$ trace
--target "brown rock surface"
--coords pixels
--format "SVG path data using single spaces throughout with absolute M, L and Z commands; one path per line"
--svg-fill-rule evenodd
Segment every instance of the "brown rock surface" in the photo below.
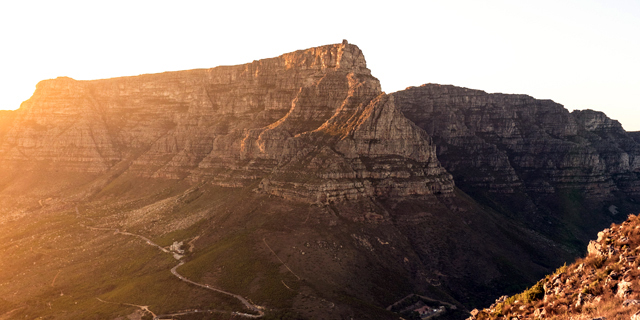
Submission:
M 637 175 L 640 171 L 640 147 L 622 128 L 617 121 L 609 119 L 602 113 L 589 110 L 569 112 L 563 106 L 548 100 L 540 100 L 524 95 L 488 94 L 482 91 L 450 86 L 428 84 L 420 87 L 411 87 L 393 94 L 399 107 L 407 117 L 416 123 L 434 138 L 438 147 L 438 155 L 446 169 L 453 174 L 459 184 L 475 188 L 481 187 L 497 193 L 512 193 L 518 190 L 540 194 L 554 193 L 561 189 L 579 189 L 594 197 L 610 197 L 614 191 L 621 190 L 637 196 L 638 188 L 628 180 L 637 180 Z
M 224 186 L 239 186 L 266 178 L 261 185 L 261 191 L 312 202 L 358 198 L 371 195 L 388 196 L 450 192 L 454 186 L 451 177 L 439 164 L 430 138 L 401 114 L 388 96 L 381 92 L 378 80 L 371 76 L 361 51 L 354 45 L 343 43 L 299 51 L 243 65 L 90 81 L 80 81 L 64 78 L 42 81 L 33 96 L 14 114 L 15 121 L 2 127 L 0 145 L 0 168 L 10 171 L 55 171 L 100 174 L 113 171 L 118 163 L 137 175 L 163 179 L 188 179 L 192 181 L 207 181 Z M 315 166 L 324 161 L 315 156 L 336 158 L 326 165 L 342 167 L 329 175 L 305 170 L 310 160 Z M 283 169 L 307 171 L 304 177 L 281 173 Z
M 7 130 L 13 120 L 15 113 L 15 112 L 7 110 L 0 110 L 0 139 L 2 139 L 2 137 Z
M 412 87 L 392 94 L 396 105 L 407 117 L 430 135 L 437 147 L 437 157 L 447 171 L 453 175 L 456 185 L 476 199 L 507 215 L 516 216 L 534 228 L 562 242 L 571 242 L 576 250 L 588 241 L 590 233 L 595 232 L 614 220 L 617 213 L 627 214 L 636 212 L 640 194 L 640 144 L 615 121 L 600 112 L 588 110 L 570 112 L 561 105 L 549 100 L 538 100 L 526 95 L 504 94 L 491 94 L 481 91 L 447 85 L 426 84 L 419 87 Z M 583 243 L 579 245 L 573 241 L 577 238 Z

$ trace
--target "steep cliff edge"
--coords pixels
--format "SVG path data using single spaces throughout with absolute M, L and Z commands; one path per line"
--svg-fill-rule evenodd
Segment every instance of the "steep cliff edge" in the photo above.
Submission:
M 61 78 L 40 82 L 34 95 L 18 111 L 0 112 L 0 204 L 1 248 L 0 316 L 19 318 L 54 315 L 69 319 L 116 318 L 136 304 L 159 314 L 221 306 L 227 312 L 241 312 L 243 307 L 180 282 L 168 271 L 175 267 L 174 259 L 126 234 L 141 236 L 170 250 L 180 249 L 185 257 L 178 271 L 190 279 L 238 294 L 262 306 L 267 314 L 292 311 L 310 319 L 387 319 L 401 316 L 384 309 L 413 293 L 458 306 L 447 315 L 458 319 L 465 309 L 487 304 L 499 293 L 516 292 L 577 254 L 570 245 L 580 245 L 591 228 L 599 228 L 636 195 L 636 145 L 616 122 L 595 111 L 568 112 L 559 105 L 521 95 L 491 95 L 470 89 L 432 85 L 387 95 L 366 67 L 364 56 L 357 46 L 345 43 L 298 51 L 242 65 L 90 81 Z M 583 200 L 594 209 L 585 215 L 574 205 Z
M 446 85 L 428 84 L 411 88 L 392 94 L 398 107 L 403 113 L 431 136 L 437 146 L 437 156 L 443 165 L 454 177 L 457 186 L 474 196 L 476 200 L 490 205 L 500 211 L 521 216 L 539 230 L 547 230 L 549 234 L 568 234 L 586 240 L 585 226 L 592 233 L 607 223 L 605 216 L 618 213 L 616 208 L 639 201 L 640 146 L 619 124 L 602 113 L 590 110 L 569 112 L 561 105 L 549 100 L 537 100 L 527 95 L 499 94 L 488 94 L 482 91 Z M 585 220 L 586 212 L 594 212 L 593 216 Z M 565 230 L 577 225 L 581 225 L 576 231 Z M 560 233 L 557 228 L 566 229 Z
M 472 188 L 487 188 L 489 192 L 502 193 L 513 193 L 519 190 L 540 194 L 550 194 L 562 189 L 579 189 L 594 197 L 606 198 L 618 190 L 634 195 L 639 195 L 636 189 L 625 184 L 620 176 L 633 175 L 640 172 L 640 147 L 622 128 L 617 121 L 609 119 L 602 113 L 589 110 L 569 112 L 563 106 L 548 100 L 538 100 L 525 95 L 488 94 L 482 91 L 450 86 L 430 84 L 419 87 L 413 87 L 393 94 L 399 107 L 407 117 L 416 123 L 434 138 L 438 147 L 438 155 L 445 166 L 456 177 L 460 184 Z
M 66 77 L 40 82 L 33 97 L 23 104 L 0 142 L 0 167 L 6 171 L 53 172 L 78 172 L 99 175 L 127 165 L 127 171 L 141 176 L 163 179 L 187 179 L 194 182 L 205 181 L 224 186 L 242 186 L 265 179 L 260 186 L 261 191 L 311 202 L 353 199 L 374 195 L 387 196 L 452 192 L 453 180 L 439 164 L 430 138 L 397 111 L 393 102 L 381 91 L 379 81 L 371 76 L 359 47 L 345 43 L 308 49 L 243 65 L 91 81 L 77 81 Z M 335 157 L 331 164 L 341 163 L 341 170 L 328 175 L 306 170 L 303 176 L 292 174 L 292 168 L 303 168 L 308 162 L 325 169 L 323 157 Z

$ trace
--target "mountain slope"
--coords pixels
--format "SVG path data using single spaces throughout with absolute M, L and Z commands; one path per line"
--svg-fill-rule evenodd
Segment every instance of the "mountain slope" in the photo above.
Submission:
M 533 287 L 521 294 L 509 298 L 505 296 L 499 299 L 490 308 L 472 311 L 473 319 L 514 318 L 536 319 L 541 317 L 563 319 L 591 319 L 595 318 L 618 319 L 627 318 L 632 315 L 640 315 L 640 288 L 637 256 L 640 245 L 640 221 L 636 215 L 630 215 L 628 219 L 621 224 L 612 226 L 598 233 L 598 238 L 589 243 L 587 256 L 570 265 L 561 267 L 553 274 L 540 281 Z
M 620 210 L 632 207 L 635 167 L 593 166 L 593 162 L 617 163 L 622 149 L 633 160 L 635 147 L 614 123 L 593 112 L 574 116 L 551 102 L 542 102 L 542 123 L 532 124 L 540 115 L 533 113 L 519 130 L 533 133 L 508 138 L 527 153 L 545 146 L 547 136 L 553 136 L 554 156 L 583 160 L 573 169 L 548 169 L 541 179 L 526 180 L 537 175 L 512 164 L 513 156 L 494 140 L 481 141 L 472 131 L 449 142 L 415 115 L 436 118 L 441 126 L 457 125 L 452 116 L 427 115 L 418 109 L 439 99 L 420 98 L 413 115 L 408 108 L 406 93 L 385 94 L 367 68 L 362 51 L 346 42 L 302 50 L 242 65 L 90 81 L 61 78 L 40 82 L 34 95 L 17 110 L 0 114 L 0 221 L 3 243 L 0 280 L 0 314 L 7 318 L 48 317 L 56 319 L 119 318 L 188 312 L 184 317 L 206 316 L 226 318 L 233 312 L 256 313 L 239 299 L 207 290 L 207 285 L 240 296 L 263 309 L 266 317 L 324 319 L 369 318 L 385 319 L 401 317 L 385 308 L 413 293 L 445 303 L 448 318 L 464 318 L 468 309 L 491 302 L 499 293 L 519 291 L 577 254 L 574 248 L 586 240 L 589 228 L 599 228 L 617 217 L 597 209 L 584 214 L 562 212 L 582 197 L 594 195 L 599 207 L 616 204 Z M 474 118 L 491 118 L 492 108 L 476 108 Z M 568 200 L 561 197 L 543 202 L 538 194 L 572 196 Z M 460 173 L 463 166 L 471 166 L 470 179 Z M 576 183 L 577 188 L 540 188 Z M 174 276 L 171 269 L 204 288 Z M 576 172 L 594 172 L 580 179 Z M 601 195 L 593 189 L 608 187 Z
M 524 95 L 488 94 L 482 91 L 452 86 L 428 84 L 418 87 L 414 87 L 392 94 L 400 110 L 410 119 L 432 136 L 437 147 L 437 156 L 445 168 L 453 175 L 456 185 L 482 203 L 486 203 L 502 213 L 516 216 L 532 227 L 579 250 L 593 234 L 614 220 L 617 212 L 631 213 L 637 210 L 640 163 L 640 146 L 621 126 L 619 122 L 609 119 L 603 113 L 590 110 L 569 112 L 561 105 L 549 100 L 540 100 Z

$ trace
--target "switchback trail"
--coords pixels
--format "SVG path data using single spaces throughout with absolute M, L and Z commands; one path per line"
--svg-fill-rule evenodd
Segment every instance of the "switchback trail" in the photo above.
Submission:
M 91 227 L 81 223 L 82 226 L 90 230 L 103 231 L 111 231 L 115 234 L 119 234 L 136 237 L 142 240 L 148 245 L 155 247 L 164 253 L 172 254 L 175 259 L 180 262 L 170 270 L 172 274 L 182 281 L 202 288 L 230 296 L 240 301 L 247 308 L 257 313 L 258 314 L 252 314 L 241 312 L 232 312 L 214 309 L 201 310 L 197 309 L 180 311 L 170 314 L 155 315 L 149 310 L 147 306 L 141 306 L 124 303 L 120 303 L 124 305 L 140 307 L 154 316 L 153 320 L 161 320 L 161 317 L 170 317 L 198 313 L 225 313 L 250 318 L 260 318 L 264 316 L 264 312 L 259 308 L 240 295 L 235 294 L 219 289 L 213 287 L 207 284 L 202 284 L 188 279 L 178 273 L 177 269 L 185 263 L 182 259 L 182 255 L 173 254 L 174 253 L 155 243 L 148 238 L 141 235 L 131 233 L 114 228 Z M 77 206 L 75 211 L 79 214 Z

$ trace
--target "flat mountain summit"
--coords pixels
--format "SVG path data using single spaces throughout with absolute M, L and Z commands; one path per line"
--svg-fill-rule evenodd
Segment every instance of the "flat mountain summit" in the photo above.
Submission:
M 17 110 L 0 113 L 0 225 L 4 230 L 0 280 L 0 318 L 47 317 L 53 319 L 115 319 L 169 316 L 185 319 L 249 317 L 327 319 L 369 318 L 394 319 L 413 316 L 410 301 L 418 308 L 433 305 L 439 312 L 430 316 L 456 319 L 506 293 L 516 293 L 567 261 L 572 261 L 598 230 L 640 209 L 640 146 L 635 133 L 625 132 L 618 122 L 592 110 L 569 112 L 560 104 L 523 95 L 492 94 L 456 86 L 428 84 L 389 94 L 382 92 L 359 47 L 345 41 L 239 65 L 99 80 L 79 81 L 64 77 L 39 82 L 34 95 Z
M 103 174 L 125 165 L 128 171 L 147 177 L 243 186 L 259 181 L 263 192 L 313 203 L 356 199 L 373 196 L 418 195 L 453 191 L 453 179 L 437 161 L 432 140 L 403 115 L 393 103 L 393 98 L 381 92 L 379 82 L 366 67 L 363 53 L 354 45 L 345 43 L 303 50 L 244 65 L 92 81 L 76 81 L 67 77 L 40 82 L 33 97 L 24 103 L 4 135 L 0 149 L 0 167 L 13 171 L 49 171 Z

